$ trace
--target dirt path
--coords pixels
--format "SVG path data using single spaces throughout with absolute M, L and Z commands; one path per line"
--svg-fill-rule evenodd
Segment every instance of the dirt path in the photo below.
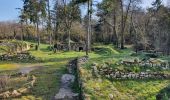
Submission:
M 28 65 L 19 69 L 19 73 L 25 74 L 29 74 L 31 71 L 41 68 L 42 66 L 38 64 L 39 65 Z
M 61 78 L 61 83 L 59 91 L 55 96 L 54 99 L 57 100 L 79 100 L 79 95 L 80 94 L 76 93 L 73 92 L 71 86 L 72 88 L 72 84 L 74 84 L 75 78 L 75 76 L 71 73 L 67 73 L 69 74 L 63 74 Z M 69 62 L 69 68 L 74 68 L 71 66 L 74 66 L 74 64 L 70 64 Z

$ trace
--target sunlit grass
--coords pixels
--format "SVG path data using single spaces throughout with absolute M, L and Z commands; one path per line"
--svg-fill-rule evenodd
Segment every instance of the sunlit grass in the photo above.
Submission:
M 20 66 L 18 64 L 14 63 L 1 63 L 0 66 L 0 71 L 9 70 L 15 70 L 19 68 Z
M 91 67 L 92 63 L 103 64 L 106 62 L 111 63 L 111 65 L 110 67 L 114 67 L 112 64 L 120 60 L 124 59 L 128 60 L 132 60 L 135 58 L 140 58 L 140 59 L 145 56 L 144 55 L 140 55 L 135 57 L 131 56 L 132 53 L 135 53 L 130 49 L 127 49 L 123 50 L 118 50 L 119 53 L 115 53 L 113 52 L 108 55 L 105 53 L 105 56 L 94 58 L 90 59 L 90 60 L 87 64 L 83 65 L 83 70 L 82 77 L 84 81 L 83 81 L 85 85 L 85 92 L 88 97 L 92 100 L 110 100 L 109 97 L 110 93 L 111 95 L 112 93 L 114 100 L 156 100 L 156 96 L 159 92 L 170 84 L 170 80 L 125 80 L 123 81 L 119 80 L 115 80 L 111 81 L 105 78 L 102 78 L 102 82 L 100 79 L 92 77 L 92 73 L 91 72 L 92 68 Z M 105 50 L 101 52 L 99 50 L 100 55 L 104 55 L 102 53 L 107 52 L 106 50 L 109 48 L 105 47 L 104 46 Z M 164 57 L 164 59 L 167 59 L 169 57 Z M 170 71 L 166 72 L 169 73 L 169 72 Z
M 94 47 L 101 48 L 97 51 L 92 51 L 89 55 L 90 58 L 88 63 L 84 65 L 86 67 L 83 67 L 84 72 L 82 72 L 85 82 L 85 90 L 86 94 L 88 94 L 91 99 L 92 100 L 109 100 L 109 94 L 113 95 L 115 100 L 119 100 L 123 99 L 127 100 L 131 100 L 135 99 L 140 100 L 153 100 L 155 99 L 155 95 L 162 89 L 168 85 L 170 81 L 168 80 L 147 80 L 143 81 L 137 80 L 115 81 L 111 81 L 107 79 L 103 78 L 102 82 L 99 80 L 93 77 L 91 73 L 91 64 L 94 63 L 98 63 L 100 64 L 105 62 L 109 62 L 114 63 L 122 59 L 131 59 L 135 57 L 130 56 L 133 52 L 130 48 L 123 50 L 116 49 L 111 45 L 105 46 L 107 45 L 99 45 Z M 37 62 L 30 63 L 32 62 L 27 63 L 21 62 L 18 63 L 14 62 L 1 62 L 0 67 L 0 73 L 9 73 L 5 70 L 16 70 L 25 67 L 37 66 L 41 66 L 41 68 L 39 68 L 31 72 L 30 75 L 34 75 L 38 78 L 35 84 L 35 87 L 33 88 L 31 93 L 21 97 L 21 98 L 15 100 L 51 100 L 57 92 L 59 88 L 60 84 L 60 79 L 62 74 L 66 73 L 66 66 L 68 62 L 76 57 L 78 57 L 85 56 L 85 52 L 77 52 L 73 51 L 67 52 L 60 51 L 56 53 L 47 49 L 49 45 L 45 44 L 41 44 L 40 46 L 40 50 L 39 51 L 35 51 L 33 47 L 30 51 L 29 51 L 31 55 L 35 56 L 37 61 Z M 164 57 L 164 59 L 170 58 L 168 57 Z M 29 42 L 30 45 L 33 42 Z M 140 56 L 139 57 L 139 58 L 143 56 L 144 55 Z M 22 81 L 19 82 L 22 83 Z M 41 62 L 38 61 L 40 60 Z

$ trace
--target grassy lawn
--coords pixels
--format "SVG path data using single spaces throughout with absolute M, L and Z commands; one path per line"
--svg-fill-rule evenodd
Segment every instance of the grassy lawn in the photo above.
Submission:
M 104 46 L 95 46 L 96 50 L 95 51 L 90 53 L 90 59 L 88 63 L 84 65 L 83 66 L 82 72 L 83 78 L 85 85 L 85 92 L 89 97 L 92 100 L 109 100 L 109 95 L 112 94 L 114 98 L 114 100 L 155 100 L 155 97 L 158 92 L 170 84 L 170 80 L 126 80 L 122 81 L 114 80 L 111 81 L 103 77 L 100 79 L 93 77 L 92 73 L 91 64 L 94 63 L 102 64 L 108 62 L 113 64 L 118 61 L 122 59 L 127 59 L 142 58 L 143 56 L 144 55 L 139 55 L 135 57 L 134 57 L 130 55 L 134 52 L 130 49 L 122 50 L 117 50 L 113 48 L 109 44 L 108 46 L 102 45 Z M 66 66 L 69 60 L 73 59 L 76 57 L 84 56 L 86 52 L 76 52 L 72 51 L 68 52 L 61 51 L 54 54 L 53 52 L 48 50 L 48 45 L 42 44 L 40 49 L 39 51 L 31 50 L 29 51 L 31 55 L 35 56 L 37 60 L 28 62 L 22 61 L 16 61 L 0 62 L 0 75 L 9 74 L 15 73 L 17 71 L 21 68 L 26 67 L 34 67 L 41 66 L 41 67 L 31 72 L 29 75 L 35 75 L 37 78 L 37 80 L 34 87 L 31 91 L 31 93 L 14 100 L 51 100 L 57 92 L 59 88 L 60 84 L 60 78 L 62 74 L 66 73 Z M 12 83 L 21 84 L 23 83 L 17 79 Z M 161 57 L 161 59 L 169 59 L 169 57 Z M 116 66 L 110 66 L 114 68 Z M 14 84 L 12 85 L 16 87 Z M 119 68 L 121 68 L 120 65 Z

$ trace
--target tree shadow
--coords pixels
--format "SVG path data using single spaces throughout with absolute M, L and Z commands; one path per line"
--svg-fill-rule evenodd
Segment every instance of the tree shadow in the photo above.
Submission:
M 169 100 L 170 98 L 170 83 L 168 86 L 159 91 L 159 92 L 156 97 L 157 99 L 158 100 Z

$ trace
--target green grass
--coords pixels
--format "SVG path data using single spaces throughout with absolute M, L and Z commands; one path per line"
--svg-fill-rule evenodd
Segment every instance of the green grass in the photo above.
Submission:
M 114 100 L 156 100 L 156 99 L 155 95 L 159 93 L 160 90 L 168 85 L 170 81 L 168 80 L 146 80 L 142 81 L 138 80 L 134 80 L 116 81 L 110 81 L 106 79 L 102 79 L 102 82 L 101 82 L 97 79 L 89 79 L 91 80 L 86 80 L 85 85 L 86 86 L 85 91 L 86 95 L 89 95 L 90 99 L 93 100 L 110 100 L 109 98 L 109 94 L 112 94 L 114 98 Z
M 60 79 L 62 74 L 66 73 L 66 66 L 69 61 L 77 57 L 84 56 L 85 54 L 85 52 L 76 52 L 72 51 L 68 52 L 58 52 L 54 54 L 53 52 L 48 50 L 48 46 L 50 46 L 46 44 L 42 44 L 40 45 L 40 49 L 39 51 L 35 51 L 33 47 L 29 52 L 32 55 L 36 58 L 35 61 L 28 61 L 30 62 L 22 61 L 12 61 L 0 62 L 0 74 L 12 74 L 16 72 L 21 68 L 26 67 L 37 66 L 41 66 L 41 67 L 31 72 L 29 76 L 34 75 L 37 77 L 37 82 L 36 80 L 35 86 L 31 91 L 31 93 L 21 97 L 22 98 L 15 99 L 18 100 L 41 100 L 51 100 L 55 95 L 59 89 L 60 83 Z M 90 53 L 90 58 L 96 58 L 101 57 L 101 55 L 93 53 Z M 29 44 L 34 44 L 36 43 L 29 42 Z M 13 86 L 15 86 L 14 84 Z
M 90 53 L 89 56 L 90 58 L 88 63 L 83 65 L 82 73 L 84 82 L 85 84 L 85 92 L 89 97 L 92 100 L 109 100 L 109 94 L 112 94 L 114 96 L 114 100 L 122 100 L 120 99 L 129 100 L 155 100 L 155 97 L 157 93 L 163 89 L 168 85 L 170 81 L 168 80 L 135 80 L 115 81 L 111 81 L 105 78 L 102 78 L 102 81 L 92 76 L 91 70 L 91 64 L 95 62 L 96 63 L 101 64 L 105 63 L 109 63 L 114 66 L 111 67 L 118 67 L 113 64 L 123 59 L 129 59 L 140 58 L 144 57 L 144 55 L 132 56 L 130 55 L 134 52 L 129 48 L 124 50 L 115 49 L 113 46 L 109 45 L 98 45 L 100 46 L 95 46 L 95 51 Z M 62 74 L 66 73 L 66 66 L 69 60 L 73 59 L 76 57 L 80 57 L 85 55 L 85 52 L 76 52 L 72 51 L 68 52 L 58 52 L 54 54 L 53 52 L 47 49 L 49 45 L 45 44 L 41 44 L 40 46 L 40 50 L 39 51 L 35 51 L 33 47 L 30 51 L 29 51 L 31 55 L 35 56 L 37 60 L 28 62 L 18 61 L 0 62 L 0 74 L 9 74 L 14 73 L 19 69 L 24 67 L 28 67 L 36 65 L 37 66 L 42 66 L 42 67 L 35 70 L 30 73 L 30 75 L 35 75 L 37 78 L 35 85 L 30 94 L 28 94 L 17 99 L 15 100 L 51 100 L 57 92 L 59 89 L 60 83 L 60 79 Z M 169 59 L 169 57 L 163 57 L 160 59 Z M 28 43 L 30 44 L 34 44 L 36 43 L 30 42 Z M 121 68 L 120 65 L 119 68 Z
M 85 92 L 87 96 L 91 100 L 110 100 L 109 97 L 110 93 L 111 95 L 112 93 L 114 100 L 156 100 L 156 95 L 161 91 L 168 86 L 169 86 L 170 80 L 112 80 L 112 81 L 107 79 L 103 77 L 99 78 L 95 78 L 92 73 L 92 69 L 91 67 L 92 63 L 97 63 L 98 65 L 99 66 L 105 64 L 114 69 L 124 70 L 128 68 L 129 69 L 135 72 L 136 72 L 136 68 L 138 68 L 137 72 L 144 71 L 146 71 L 146 69 L 139 68 L 138 66 L 119 66 L 115 65 L 116 62 L 120 62 L 120 60 L 124 59 L 131 60 L 136 58 L 141 59 L 145 57 L 145 55 L 143 54 L 135 56 L 131 56 L 132 53 L 134 53 L 130 48 L 123 50 L 121 50 L 115 49 L 111 46 L 104 46 L 103 49 L 101 45 L 99 51 L 96 52 L 101 55 L 102 55 L 102 57 L 92 58 L 90 60 L 87 64 L 84 64 L 81 70 L 82 72 L 82 78 L 85 85 Z M 162 70 L 150 68 L 150 70 L 155 72 L 156 71 L 164 72 Z M 161 57 L 158 59 L 163 59 L 168 60 L 166 59 L 170 57 Z M 114 49 L 113 51 L 117 51 L 115 52 L 111 52 L 112 50 L 110 49 Z M 168 73 L 170 73 L 170 71 L 164 71 Z

